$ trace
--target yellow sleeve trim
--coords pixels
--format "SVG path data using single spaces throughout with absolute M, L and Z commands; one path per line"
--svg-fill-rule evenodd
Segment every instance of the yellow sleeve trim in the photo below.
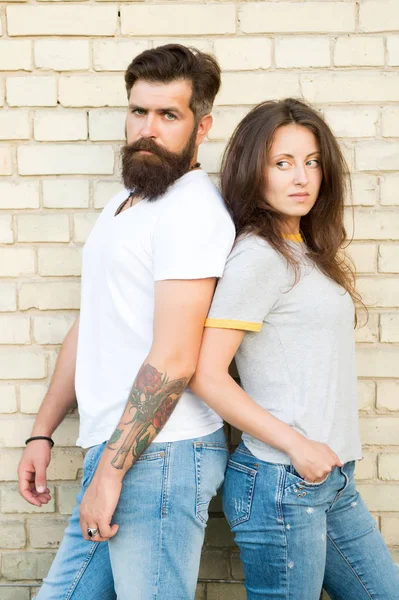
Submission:
M 261 331 L 262 324 L 260 323 L 242 321 L 236 320 L 232 320 L 211 318 L 207 318 L 205 323 L 205 327 L 232 329 L 243 330 L 257 332 Z
M 297 234 L 282 234 L 282 236 L 285 240 L 286 239 L 297 242 L 303 242 L 303 239 L 301 234 L 299 233 Z

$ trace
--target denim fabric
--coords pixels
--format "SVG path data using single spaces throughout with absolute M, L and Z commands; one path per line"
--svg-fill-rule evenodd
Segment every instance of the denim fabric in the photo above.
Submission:
M 229 461 L 223 489 L 223 508 L 240 550 L 245 572 L 245 582 L 248 600 L 318 600 L 323 586 L 333 600 L 399 600 L 399 570 L 393 562 L 374 521 L 356 489 L 354 478 L 355 462 L 348 462 L 342 468 L 335 467 L 330 475 L 321 483 L 311 484 L 304 481 L 291 465 L 268 463 L 255 458 L 242 442 Z
M 85 541 L 81 534 L 79 522 L 79 508 L 83 495 L 93 476 L 105 444 L 92 447 L 86 455 L 81 489 L 77 497 L 77 502 L 59 550 L 48 575 L 35 600 L 141 600 L 194 600 L 201 552 L 208 515 L 209 502 L 222 484 L 228 455 L 223 428 L 211 434 L 192 440 L 152 444 L 125 476 L 120 499 L 113 520 L 121 529 L 108 543 Z

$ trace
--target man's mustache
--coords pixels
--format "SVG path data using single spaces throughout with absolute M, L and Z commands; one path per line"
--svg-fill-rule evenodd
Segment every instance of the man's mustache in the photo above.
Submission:
M 145 151 L 150 152 L 155 155 L 161 158 L 167 158 L 174 154 L 159 146 L 151 139 L 142 138 L 132 143 L 125 146 L 125 151 L 131 156 L 136 153 L 140 151 Z

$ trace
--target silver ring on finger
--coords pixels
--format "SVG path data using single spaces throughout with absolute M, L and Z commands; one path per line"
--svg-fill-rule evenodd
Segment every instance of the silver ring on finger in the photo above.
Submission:
M 99 529 L 97 528 L 92 528 L 88 527 L 87 529 L 87 533 L 90 538 L 91 538 L 99 534 Z

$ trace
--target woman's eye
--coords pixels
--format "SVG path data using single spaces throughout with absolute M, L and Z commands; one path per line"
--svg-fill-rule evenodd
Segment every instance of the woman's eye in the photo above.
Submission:
M 283 168 L 289 166 L 289 165 L 288 161 L 280 161 L 276 163 L 277 166 Z
M 308 165 L 312 167 L 318 167 L 320 165 L 320 161 L 316 159 L 312 159 L 308 161 L 307 164 Z

